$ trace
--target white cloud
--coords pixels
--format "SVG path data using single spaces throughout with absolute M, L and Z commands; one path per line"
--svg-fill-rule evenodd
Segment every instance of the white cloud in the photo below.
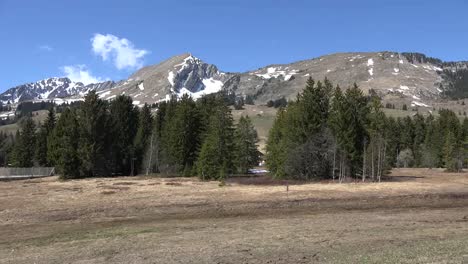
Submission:
M 40 45 L 39 48 L 41 50 L 46 51 L 48 52 L 53 51 L 53 47 L 52 47 L 49 45 Z
M 61 69 L 65 75 L 67 77 L 71 80 L 75 82 L 81 82 L 86 85 L 88 84 L 95 83 L 103 82 L 105 80 L 102 78 L 93 76 L 90 71 L 89 71 L 85 65 L 68 65 L 70 66 L 65 66 L 61 67 Z
M 104 35 L 97 33 L 91 39 L 92 45 L 92 49 L 95 54 L 100 56 L 104 61 L 111 59 L 117 69 L 134 68 L 138 68 L 142 66 L 143 62 L 143 57 L 148 54 L 148 51 L 135 48 L 132 42 L 127 39 L 123 38 L 119 38 L 116 36 L 109 34 Z

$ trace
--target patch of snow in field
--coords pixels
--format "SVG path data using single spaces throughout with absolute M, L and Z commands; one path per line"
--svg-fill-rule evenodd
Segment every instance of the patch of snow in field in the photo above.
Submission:
M 252 174 L 262 174 L 270 172 L 268 170 L 260 169 L 249 169 L 249 171 L 248 172 Z
M 137 105 L 137 107 L 140 103 L 140 101 L 133 101 L 132 103 L 133 105 Z
M 69 104 L 74 102 L 83 101 L 84 101 L 84 98 L 70 99 L 55 98 L 52 100 L 55 104 L 59 105 L 67 103 Z
M 400 85 L 400 89 L 405 90 L 409 90 L 409 87 L 408 86 Z
M 145 89 L 142 81 L 138 86 L 138 88 L 142 91 Z
M 15 114 L 15 112 L 13 111 L 9 112 L 1 114 L 0 113 L 0 118 L 3 119 L 5 119 L 11 116 L 14 116 Z
M 331 70 L 329 69 L 327 69 L 327 73 L 331 72 Z
M 416 106 L 427 107 L 431 107 L 421 102 L 413 101 L 412 101 L 411 105 L 412 107 Z
M 373 68 L 370 68 L 368 71 L 371 76 L 373 76 Z
M 368 58 L 367 66 L 373 66 L 374 64 L 374 62 L 372 58 L 370 58 L 369 60 Z

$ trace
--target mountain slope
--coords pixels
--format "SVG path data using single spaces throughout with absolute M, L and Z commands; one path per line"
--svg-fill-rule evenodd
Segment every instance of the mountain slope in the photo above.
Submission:
M 196 98 L 198 98 L 205 94 L 215 93 L 222 90 L 224 83 L 229 79 L 230 75 L 219 71 L 215 65 L 205 63 L 199 59 L 189 54 L 185 54 L 173 57 L 157 65 L 144 67 L 129 77 L 130 78 L 113 89 L 100 93 L 101 98 L 107 99 L 111 99 L 120 94 L 124 94 L 129 95 L 133 98 L 136 105 L 141 105 L 144 103 L 153 103 L 168 99 L 171 94 L 179 96 L 183 94 L 188 94 Z
M 97 90 L 97 91 L 110 89 L 117 85 L 112 81 L 108 81 L 100 83 L 85 85 L 80 82 L 74 82 L 67 78 L 57 78 L 55 77 L 31 83 L 20 85 L 9 89 L 0 95 L 0 101 L 5 104 L 9 102 L 12 103 L 17 103 L 22 101 L 48 99 L 64 98 L 76 95 L 82 96 L 91 90 Z
M 132 96 L 135 106 L 167 100 L 171 95 L 189 94 L 195 98 L 223 90 L 235 92 L 237 96 L 252 96 L 258 104 L 264 104 L 270 100 L 284 97 L 291 99 L 304 89 L 307 79 L 322 80 L 326 78 L 345 89 L 356 83 L 365 92 L 372 90 L 383 98 L 384 102 L 411 105 L 415 107 L 431 108 L 433 104 L 449 96 L 468 96 L 468 62 L 446 62 L 417 53 L 377 52 L 356 52 L 352 53 L 339 53 L 287 64 L 277 64 L 242 73 L 229 73 L 220 71 L 215 65 L 206 63 L 190 54 L 185 54 L 173 57 L 159 64 L 145 67 L 137 71 L 126 80 L 116 83 L 112 81 L 84 86 L 82 83 L 75 83 L 66 78 L 53 78 L 12 88 L 0 95 L 0 101 L 7 102 L 70 97 L 81 98 L 91 89 L 96 89 L 103 99 L 110 100 L 121 94 Z

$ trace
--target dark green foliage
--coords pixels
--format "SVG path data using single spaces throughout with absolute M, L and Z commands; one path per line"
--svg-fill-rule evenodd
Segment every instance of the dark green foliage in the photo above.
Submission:
M 62 179 L 69 179 L 78 178 L 85 175 L 80 175 L 80 158 L 78 152 L 79 127 L 75 111 L 69 109 L 65 109 L 58 121 L 48 140 L 48 158 L 54 162 L 57 171 Z
M 95 91 L 91 91 L 86 95 L 85 100 L 79 110 L 78 117 L 78 122 L 80 130 L 79 143 L 79 147 L 78 151 L 81 160 L 80 173 L 83 177 L 104 176 L 108 176 L 111 175 L 111 166 L 112 162 L 111 155 L 111 142 L 116 142 L 112 140 L 112 134 L 110 130 L 112 121 L 108 113 L 108 108 L 107 103 L 99 98 Z
M 197 162 L 197 172 L 198 176 L 205 180 L 208 179 L 224 179 L 229 174 L 235 172 L 234 155 L 234 133 L 233 120 L 229 108 L 225 105 L 219 105 L 210 119 L 209 125 L 201 147 Z
M 282 107 L 286 107 L 288 103 L 286 99 L 287 98 L 282 97 L 282 98 L 273 100 L 269 100 L 267 103 L 267 106 L 270 107 L 278 108 Z
M 400 54 L 405 57 L 410 63 L 429 63 L 437 65 L 441 65 L 443 64 L 442 60 L 435 58 L 426 56 L 426 55 L 420 53 L 408 52 L 404 52 Z
M 168 164 L 174 169 L 170 172 L 179 173 L 186 171 L 190 171 L 195 163 L 200 140 L 200 117 L 195 103 L 191 97 L 184 95 L 176 104 L 173 117 L 166 122 L 165 136 L 167 159 Z
M 274 177 L 285 177 L 305 179 L 310 179 L 320 177 L 327 175 L 326 171 L 331 168 L 325 165 L 329 163 L 330 155 L 324 150 L 330 148 L 330 142 L 326 134 L 326 129 L 329 111 L 330 84 L 327 80 L 324 84 L 320 82 L 316 83 L 309 78 L 306 88 L 302 93 L 298 95 L 296 102 L 291 102 L 286 109 L 279 109 L 277 117 L 270 132 L 267 144 L 267 166 Z M 302 165 L 312 162 L 306 169 Z M 307 154 L 306 152 L 314 150 L 314 154 Z M 320 163 L 325 166 L 316 166 Z M 314 158 L 319 160 L 311 162 Z
M 442 76 L 446 83 L 446 87 L 442 90 L 444 90 L 444 95 L 450 98 L 454 99 L 467 98 L 468 96 L 468 69 L 464 68 L 457 68 L 453 72 L 450 68 L 443 71 Z M 464 100 L 463 103 L 464 105 Z
M 286 174 L 291 176 L 296 179 L 307 180 L 326 178 L 330 176 L 333 164 L 333 155 L 332 148 L 333 142 L 332 135 L 327 131 L 321 131 L 313 135 L 304 143 L 294 148 L 288 154 L 284 165 Z
M 138 130 L 136 135 L 134 144 L 135 148 L 135 156 L 136 160 L 135 163 L 136 174 L 143 169 L 143 166 L 148 165 L 149 159 L 150 157 L 145 156 L 145 153 L 148 153 L 148 148 L 151 143 L 151 138 L 153 126 L 153 117 L 151 113 L 151 110 L 148 104 L 145 104 L 142 108 L 139 115 L 138 126 Z
M 252 95 L 247 95 L 245 98 L 245 104 L 250 105 L 254 105 L 255 103 L 254 104 L 254 99 Z
M 48 139 L 55 127 L 56 123 L 56 119 L 55 112 L 52 106 L 49 110 L 47 118 L 44 123 L 40 128 L 37 134 L 36 147 L 36 160 L 40 166 L 49 166 L 53 165 L 53 160 L 48 159 Z
M 257 165 L 260 161 L 259 152 L 257 148 L 258 138 L 257 132 L 254 127 L 249 117 L 247 115 L 246 117 L 242 116 L 239 121 L 236 127 L 235 133 L 236 155 L 236 167 L 240 173 L 247 173 L 249 169 Z
M 30 117 L 26 117 L 20 124 L 20 131 L 17 133 L 15 145 L 13 151 L 13 167 L 32 167 L 34 164 L 35 151 L 36 141 L 36 126 L 33 121 Z
M 133 145 L 138 128 L 138 109 L 133 105 L 132 100 L 129 96 L 120 95 L 111 101 L 109 108 L 111 130 L 107 132 L 110 134 L 112 139 L 112 146 L 111 150 L 112 154 L 112 162 L 110 170 L 114 173 L 121 173 L 124 175 L 134 175 L 134 168 L 135 150 Z

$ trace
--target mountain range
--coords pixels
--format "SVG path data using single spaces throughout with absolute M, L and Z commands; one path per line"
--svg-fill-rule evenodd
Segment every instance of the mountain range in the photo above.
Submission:
M 234 93 L 238 96 L 251 96 L 257 104 L 264 104 L 270 100 L 282 98 L 294 98 L 305 86 L 307 79 L 311 77 L 318 80 L 328 79 L 344 88 L 350 87 L 354 82 L 366 93 L 373 91 L 385 101 L 395 104 L 405 104 L 422 108 L 432 108 L 432 104 L 450 97 L 465 96 L 468 90 L 468 62 L 446 62 L 417 53 L 379 52 L 356 52 L 352 53 L 338 53 L 292 63 L 269 65 L 256 70 L 239 73 L 224 72 L 219 70 L 217 66 L 205 62 L 189 53 L 172 57 L 158 64 L 142 68 L 130 76 L 127 80 L 106 82 L 86 85 L 79 82 L 74 82 L 67 78 L 51 78 L 10 88 L 0 95 L 0 99 L 4 104 L 35 100 L 54 100 L 60 102 L 71 100 L 81 100 L 88 91 L 97 90 L 101 98 L 111 100 L 121 93 L 133 97 L 135 105 L 141 106 L 145 103 L 154 103 L 166 100 L 172 95 L 182 96 L 187 93 L 196 99 L 206 94 L 214 93 L 223 90 Z

